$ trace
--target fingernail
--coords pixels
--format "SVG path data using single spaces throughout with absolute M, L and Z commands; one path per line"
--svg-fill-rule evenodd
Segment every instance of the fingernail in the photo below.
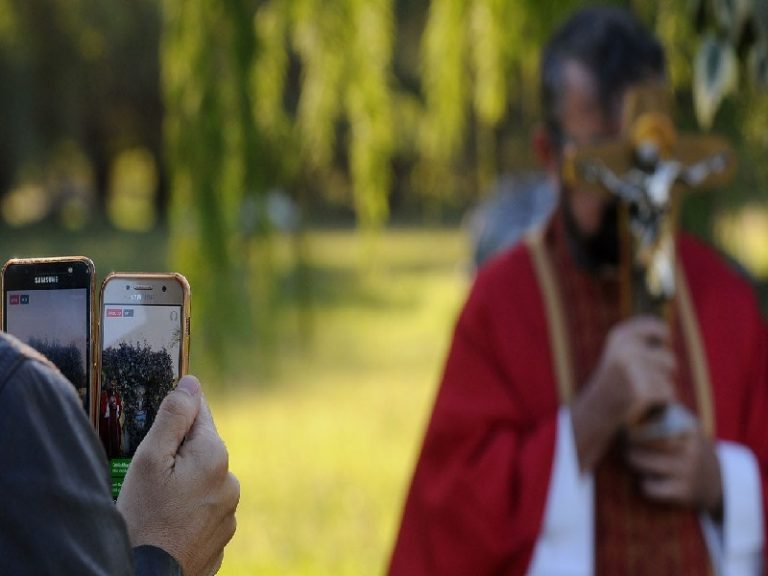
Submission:
M 181 391 L 186 393 L 193 397 L 199 394 L 200 390 L 200 385 L 198 380 L 194 377 L 184 376 L 178 383 L 176 388 Z

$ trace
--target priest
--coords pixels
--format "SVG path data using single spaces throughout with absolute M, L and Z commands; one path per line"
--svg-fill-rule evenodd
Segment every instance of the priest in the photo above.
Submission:
M 764 506 L 768 462 L 768 335 L 749 283 L 702 242 L 684 234 L 676 234 L 677 288 L 668 318 L 624 314 L 619 270 L 623 243 L 618 200 L 566 180 L 562 170 L 570 149 L 616 138 L 624 131 L 623 102 L 630 88 L 664 83 L 665 69 L 662 47 L 629 13 L 615 8 L 593 7 L 578 11 L 553 35 L 542 57 L 541 78 L 545 125 L 533 143 L 560 194 L 558 209 L 543 227 L 481 269 L 460 317 L 406 501 L 389 571 L 391 575 L 588 574 L 761 574 L 764 563 Z M 673 404 L 692 416 L 688 426 L 655 434 L 638 434 L 648 417 Z

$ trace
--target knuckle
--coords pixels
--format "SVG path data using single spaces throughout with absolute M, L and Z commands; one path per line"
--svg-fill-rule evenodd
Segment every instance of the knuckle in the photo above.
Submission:
M 235 534 L 237 529 L 237 519 L 232 515 L 224 519 L 218 526 L 216 530 L 217 532 L 215 538 L 222 555 L 227 544 L 231 541 Z
M 216 449 L 212 451 L 213 453 L 211 464 L 213 471 L 224 476 L 229 472 L 229 454 L 224 444 L 220 440 L 215 443 Z
M 228 523 L 227 536 L 227 541 L 230 541 L 236 532 L 237 528 L 237 518 L 233 515 Z
M 241 490 L 239 480 L 231 473 L 229 473 L 227 479 L 228 495 L 228 499 L 232 505 L 232 509 L 235 510 L 239 504 L 241 494 Z
M 155 456 L 151 452 L 140 447 L 136 452 L 131 462 L 130 469 L 136 474 L 140 476 L 149 476 L 158 468 L 159 464 Z
M 199 447 L 202 458 L 201 466 L 207 474 L 216 477 L 225 477 L 229 469 L 229 454 L 223 442 L 217 437 L 208 437 Z

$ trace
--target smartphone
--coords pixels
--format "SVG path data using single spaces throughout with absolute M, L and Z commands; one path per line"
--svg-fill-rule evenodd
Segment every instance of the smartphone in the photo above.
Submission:
M 26 259 L 12 259 L 6 262 L 2 271 L 2 328 L 48 357 L 74 386 L 80 398 L 84 410 L 92 421 L 95 414 L 94 373 L 94 332 L 93 309 L 95 285 L 95 272 L 93 262 L 84 256 Z
M 181 274 L 134 274 L 112 273 L 105 278 L 101 290 L 100 304 L 99 391 L 97 421 L 97 429 L 109 460 L 113 498 L 117 498 L 132 456 L 154 421 L 159 405 L 181 376 L 187 373 L 190 329 L 190 291 L 188 281 Z

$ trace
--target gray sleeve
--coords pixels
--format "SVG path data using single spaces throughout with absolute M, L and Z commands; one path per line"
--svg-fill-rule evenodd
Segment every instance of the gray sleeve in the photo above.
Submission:
M 133 548 L 133 555 L 136 569 L 135 576 L 181 576 L 181 569 L 177 561 L 168 553 L 164 550 L 150 545 L 145 545 Z
M 119 576 L 133 574 L 132 554 L 125 525 L 111 498 L 106 460 L 99 442 L 86 417 L 70 383 L 43 362 L 23 356 L 11 367 L 3 370 L 0 384 L 0 574 L 29 575 L 63 574 L 83 576 L 98 575 Z

